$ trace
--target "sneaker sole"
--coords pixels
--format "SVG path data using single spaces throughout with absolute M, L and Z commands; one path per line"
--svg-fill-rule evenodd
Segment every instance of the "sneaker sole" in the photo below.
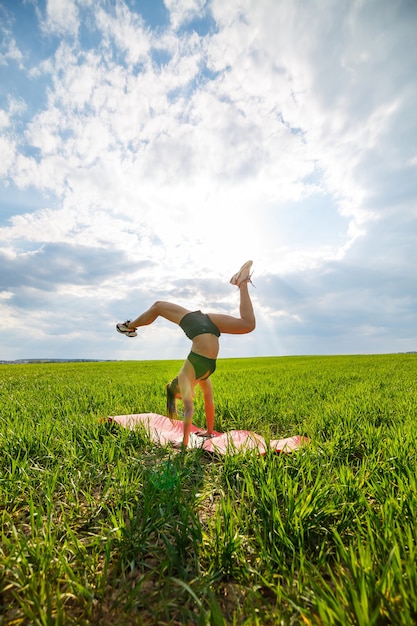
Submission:
M 133 337 L 137 336 L 137 332 L 136 331 L 122 330 L 119 327 L 119 325 L 116 325 L 116 329 L 119 333 L 124 335 L 128 337 Z
M 248 279 L 250 279 L 250 269 L 253 263 L 253 261 L 248 261 L 241 267 L 238 273 L 237 273 L 231 278 L 230 283 L 234 285 L 239 286 L 244 281 Z M 246 273 L 247 271 L 247 276 L 245 275 Z

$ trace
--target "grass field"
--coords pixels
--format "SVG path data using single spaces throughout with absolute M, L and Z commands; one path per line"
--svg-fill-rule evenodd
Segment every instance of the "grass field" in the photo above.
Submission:
M 214 379 L 217 430 L 250 429 L 271 438 L 303 434 L 311 439 L 310 445 L 290 455 L 238 455 L 215 459 L 195 449 L 184 454 L 152 445 L 141 432 L 131 432 L 98 421 L 104 416 L 142 412 L 165 413 L 164 385 L 178 371 L 179 361 L 8 365 L 0 366 L 0 501 L 1 523 L 0 558 L 0 624 L 193 625 L 359 624 L 417 624 L 417 482 L 416 471 L 417 411 L 417 355 L 399 355 L 219 360 Z M 194 424 L 204 426 L 202 402 L 198 396 Z

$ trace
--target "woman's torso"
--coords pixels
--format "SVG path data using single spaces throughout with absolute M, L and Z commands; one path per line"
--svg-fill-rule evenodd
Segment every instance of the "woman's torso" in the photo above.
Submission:
M 211 359 L 216 359 L 219 351 L 219 341 L 218 337 L 210 333 L 207 333 L 196 336 L 192 341 L 192 351 L 196 353 Z
M 212 359 L 216 359 L 219 351 L 219 341 L 220 331 L 208 315 L 198 311 L 188 312 L 178 323 L 185 333 L 192 340 L 192 351 L 202 356 Z

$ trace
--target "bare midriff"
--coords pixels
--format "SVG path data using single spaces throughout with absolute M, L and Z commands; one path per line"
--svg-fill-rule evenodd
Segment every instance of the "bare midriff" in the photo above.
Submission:
M 219 351 L 219 338 L 211 333 L 205 333 L 195 337 L 192 341 L 192 351 L 196 353 L 211 359 L 216 359 Z

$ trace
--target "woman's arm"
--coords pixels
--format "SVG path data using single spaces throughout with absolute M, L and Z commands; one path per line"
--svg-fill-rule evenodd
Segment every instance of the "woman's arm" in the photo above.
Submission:
M 209 379 L 199 381 L 199 384 L 202 390 L 204 401 L 204 406 L 206 418 L 207 430 L 207 434 L 212 434 L 214 427 L 214 415 L 215 411 L 213 393 L 212 384 L 210 379 Z
M 183 442 L 184 448 L 188 446 L 189 435 L 194 411 L 193 392 L 193 386 L 183 367 L 178 377 L 180 390 L 184 408 L 184 429 Z

